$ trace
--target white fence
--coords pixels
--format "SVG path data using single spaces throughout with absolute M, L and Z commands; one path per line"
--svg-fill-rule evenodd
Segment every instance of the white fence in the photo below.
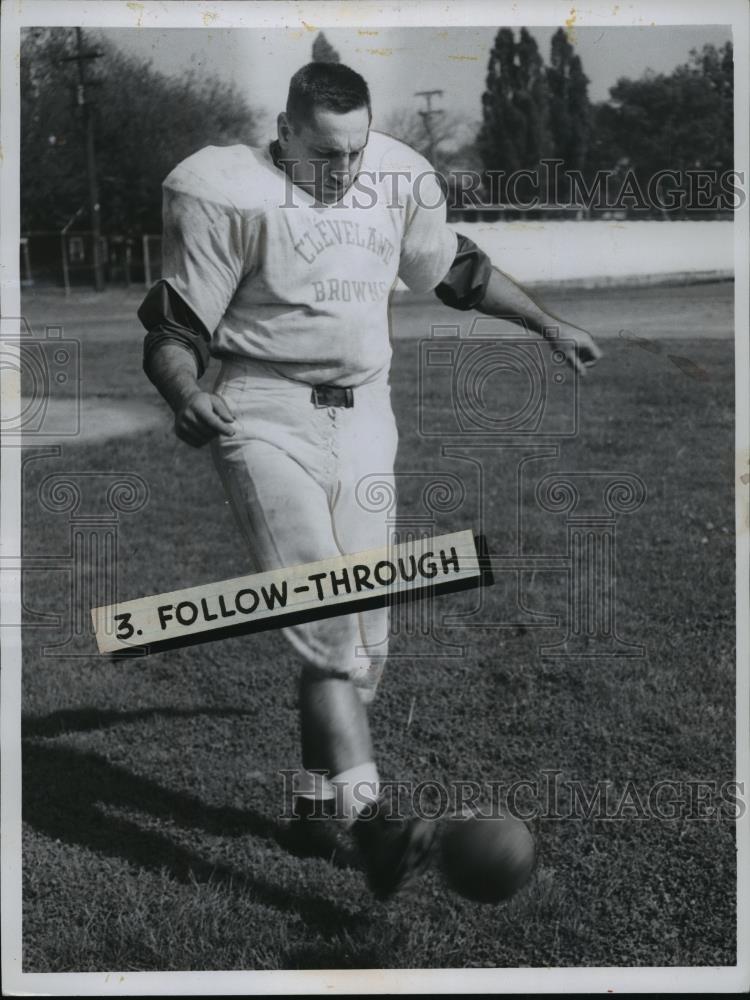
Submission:
M 468 236 L 487 252 L 495 265 L 526 285 L 568 282 L 597 284 L 657 281 L 677 276 L 713 275 L 730 278 L 734 268 L 734 225 L 732 221 L 708 221 L 554 220 L 524 221 L 463 221 L 450 223 L 451 228 Z M 25 284 L 62 280 L 67 287 L 72 274 L 75 285 L 91 282 L 90 233 L 69 233 L 65 238 L 56 233 L 32 233 L 21 240 L 21 272 Z M 108 282 L 151 285 L 161 274 L 161 236 L 149 235 L 138 238 L 109 237 L 104 248 Z
M 633 280 L 656 280 L 673 276 L 712 273 L 725 277 L 731 276 L 734 268 L 734 224 L 730 221 L 541 221 L 463 222 L 451 224 L 451 228 L 466 235 L 488 253 L 495 265 L 520 281 L 529 284 L 568 281 L 603 283 Z

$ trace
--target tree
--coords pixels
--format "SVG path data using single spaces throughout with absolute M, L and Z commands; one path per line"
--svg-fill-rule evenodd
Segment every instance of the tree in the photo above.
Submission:
M 708 181 L 701 192 L 691 185 L 689 171 L 713 171 L 719 176 L 733 166 L 733 79 L 732 46 L 729 41 L 719 50 L 710 45 L 691 51 L 689 61 L 668 74 L 645 73 L 638 81 L 622 77 L 610 90 L 610 100 L 594 108 L 594 131 L 589 168 L 611 170 L 619 163 L 626 164 L 639 189 L 645 193 L 646 209 L 651 209 L 656 178 L 662 175 L 661 190 L 681 188 L 687 192 L 687 198 L 661 210 L 661 214 L 682 214 L 689 209 L 693 211 L 718 203 L 720 186 Z M 669 197 L 657 192 L 658 199 L 669 206 Z M 676 176 L 670 179 L 664 175 L 671 170 Z
M 544 157 L 551 153 L 551 145 L 548 125 L 549 109 L 549 100 L 545 67 L 536 42 L 526 28 L 521 28 L 519 40 L 516 47 L 517 55 L 517 67 L 514 99 L 517 106 L 524 111 L 524 128 L 521 154 L 524 166 L 535 168 Z
M 21 119 L 20 152 L 21 164 L 20 185 L 22 230 L 37 229 L 57 229 L 64 225 L 79 208 L 85 205 L 87 196 L 85 142 L 81 119 L 74 106 L 76 91 L 76 68 L 74 63 L 60 61 L 75 54 L 75 33 L 59 29 L 32 29 L 22 32 L 20 75 Z
M 514 80 L 515 39 L 511 29 L 501 28 L 497 34 L 489 59 L 485 90 L 482 96 L 482 109 L 483 121 L 477 137 L 477 145 L 486 169 L 513 171 L 521 166 L 517 137 L 523 125 L 523 116 L 513 104 Z
M 588 151 L 592 122 L 591 107 L 588 96 L 588 79 L 583 72 L 581 61 L 570 42 L 565 31 L 561 27 L 553 35 L 550 48 L 550 63 L 546 74 L 548 94 L 549 127 L 552 143 L 552 155 L 561 161 L 561 175 L 570 170 L 584 171 Z M 567 195 L 566 191 L 553 192 L 559 197 Z
M 477 138 L 477 147 L 487 171 L 502 171 L 507 175 L 521 169 L 537 171 L 541 160 L 550 153 L 550 139 L 547 122 L 548 114 L 548 92 L 543 63 L 533 36 L 523 27 L 517 43 L 511 29 L 503 28 L 498 31 L 489 59 L 485 91 L 482 96 L 483 120 Z M 491 185 L 493 198 L 505 201 L 507 197 L 506 178 L 501 176 L 499 184 Z M 540 198 L 544 200 L 545 192 L 540 191 Z
M 733 164 L 733 143 L 734 111 L 733 74 L 734 67 L 732 42 L 728 41 L 718 50 L 712 45 L 705 45 L 702 50 L 691 49 L 688 71 L 699 72 L 708 85 L 713 95 L 713 105 L 716 110 L 715 153 L 715 159 L 718 169 L 730 169 Z
M 337 63 L 341 61 L 338 53 L 331 45 L 326 38 L 323 32 L 319 32 L 314 41 L 312 47 L 312 59 L 314 62 L 331 63 Z
M 254 142 L 258 118 L 235 88 L 215 78 L 189 73 L 175 79 L 154 71 L 149 63 L 127 55 L 104 39 L 95 39 L 88 33 L 86 48 L 94 47 L 103 54 L 86 70 L 92 82 L 87 88 L 89 98 L 94 101 L 97 163 L 103 232 L 110 233 L 161 231 L 161 182 L 178 162 L 204 146 Z M 21 209 L 23 230 L 60 229 L 86 201 L 86 178 L 84 146 L 79 110 L 76 104 L 76 64 L 60 62 L 74 48 L 74 33 L 64 28 L 26 32 L 22 41 L 21 70 L 21 154 L 22 160 Z

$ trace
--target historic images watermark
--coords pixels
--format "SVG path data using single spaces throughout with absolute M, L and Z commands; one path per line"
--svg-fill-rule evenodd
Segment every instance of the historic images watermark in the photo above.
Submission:
M 65 335 L 62 325 L 45 326 L 42 332 L 35 331 L 25 317 L 3 318 L 0 342 L 0 359 L 5 397 L 0 428 L 4 448 L 21 448 L 21 491 L 22 523 L 32 516 L 38 524 L 45 522 L 44 536 L 63 533 L 61 546 L 32 552 L 21 533 L 15 551 L 7 545 L 0 556 L 0 581 L 10 586 L 12 581 L 21 580 L 21 621 L 4 620 L 2 626 L 38 629 L 43 638 L 42 655 L 65 659 L 90 657 L 96 653 L 90 619 L 90 606 L 117 601 L 121 516 L 138 512 L 148 503 L 150 490 L 143 477 L 130 470 L 62 469 L 43 475 L 32 489 L 26 483 L 35 473 L 37 461 L 63 458 L 64 442 L 76 440 L 82 433 L 81 345 L 78 339 Z M 60 582 L 53 607 L 35 607 L 33 580 L 40 574 L 53 574 Z
M 405 819 L 413 815 L 428 820 L 470 815 L 481 819 L 509 815 L 524 821 L 538 820 L 621 821 L 663 821 L 676 820 L 733 822 L 745 816 L 747 805 L 744 782 L 709 779 L 662 778 L 650 781 L 586 781 L 564 777 L 559 769 L 544 769 L 532 778 L 481 781 L 393 780 L 381 782 L 376 790 L 372 782 L 359 782 L 352 791 L 353 801 L 364 808 L 379 793 L 380 808 L 389 819 Z M 299 815 L 298 803 L 310 786 L 310 772 L 289 769 L 279 771 L 283 806 L 279 819 L 292 819 Z M 315 798 L 315 809 L 304 814 L 312 818 L 347 819 L 342 786 L 325 777 L 322 784 L 327 796 Z
M 66 337 L 62 326 L 48 324 L 41 333 L 34 330 L 25 317 L 3 317 L 0 329 L 0 368 L 6 400 L 0 424 L 3 447 L 20 447 L 43 443 L 51 439 L 74 438 L 81 433 L 81 348 L 77 338 Z
M 67 534 L 67 540 L 53 550 L 32 551 L 20 542 L 17 553 L 5 552 L 0 557 L 0 579 L 21 578 L 21 622 L 4 621 L 2 626 L 19 626 L 36 631 L 42 639 L 41 655 L 62 659 L 79 659 L 97 655 L 90 615 L 91 606 L 116 602 L 119 590 L 119 571 L 121 556 L 120 535 L 123 515 L 135 514 L 147 505 L 151 493 L 143 476 L 131 471 L 72 470 L 47 473 L 33 491 L 23 489 L 23 506 L 25 511 L 35 502 L 35 518 L 44 520 L 51 535 Z M 61 582 L 56 590 L 54 607 L 38 608 L 33 602 L 33 579 L 40 574 L 53 576 Z M 24 455 L 22 463 L 22 483 L 36 460 L 61 458 L 63 448 L 57 445 L 31 449 Z M 137 649 L 132 655 L 143 655 Z
M 562 159 L 542 159 L 537 167 L 508 172 L 501 170 L 457 170 L 448 175 L 436 175 L 445 199 L 454 208 L 488 208 L 501 203 L 517 210 L 553 209 L 582 210 L 589 212 L 622 211 L 627 210 L 669 212 L 686 210 L 727 212 L 741 208 L 746 200 L 744 171 L 704 169 L 662 169 L 644 178 L 630 167 L 620 170 L 598 170 L 591 177 L 576 169 L 564 169 Z M 414 197 L 419 200 L 422 191 L 415 186 Z
M 444 173 L 434 169 L 417 171 L 401 170 L 358 170 L 347 191 L 347 199 L 333 204 L 365 210 L 383 206 L 384 193 L 387 208 L 398 209 L 408 195 L 420 208 L 435 209 L 445 205 L 457 210 L 505 208 L 518 211 L 551 210 L 579 210 L 589 213 L 631 211 L 663 215 L 682 212 L 731 212 L 741 209 L 747 200 L 745 171 L 730 169 L 721 171 L 710 168 L 661 169 L 645 176 L 631 167 L 595 171 L 591 176 L 578 169 L 565 169 L 563 159 L 540 159 L 535 167 L 509 171 L 497 169 L 457 169 Z M 305 178 L 311 166 L 315 175 L 322 175 L 331 161 L 317 157 L 304 164 Z M 300 161 L 292 158 L 282 161 L 294 184 L 300 170 Z M 331 169 L 327 172 L 344 190 L 350 175 Z M 298 207 L 290 188 L 280 207 L 286 209 Z M 343 231 L 342 241 L 354 243 L 355 237 L 353 229 Z
M 431 599 L 394 619 L 392 633 L 419 640 L 402 653 L 391 645 L 390 658 L 421 656 L 465 656 L 472 629 L 533 629 L 541 632 L 540 654 L 546 657 L 601 658 L 645 656 L 645 647 L 628 637 L 625 623 L 618 620 L 618 527 L 622 518 L 636 513 L 647 500 L 647 487 L 641 477 L 631 470 L 565 467 L 564 444 L 580 436 L 579 375 L 567 362 L 568 343 L 555 325 L 535 336 L 518 317 L 510 330 L 502 320 L 478 316 L 465 332 L 457 325 L 435 325 L 418 344 L 417 395 L 417 431 L 434 453 L 431 463 L 435 471 L 399 470 L 396 480 L 372 473 L 358 487 L 358 502 L 367 510 L 386 511 L 387 532 L 410 538 L 428 536 L 459 516 L 488 540 L 488 564 L 496 583 L 492 593 L 477 591 L 471 608 L 448 607 Z M 528 597 L 534 582 L 553 579 L 563 607 L 546 608 Z M 499 471 L 507 488 L 502 518 L 505 532 L 512 524 L 511 541 L 498 545 L 497 515 L 492 514 Z M 405 523 L 396 507 L 396 486 L 411 497 Z

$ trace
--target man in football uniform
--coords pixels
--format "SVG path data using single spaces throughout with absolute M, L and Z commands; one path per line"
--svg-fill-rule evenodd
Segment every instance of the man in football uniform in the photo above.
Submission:
M 148 332 L 144 342 L 144 370 L 174 410 L 176 435 L 195 448 L 210 442 L 214 460 L 244 540 L 250 569 L 261 573 L 389 544 L 385 513 L 365 508 L 356 485 L 373 472 L 391 483 L 398 436 L 390 401 L 389 295 L 399 277 L 414 292 L 434 291 L 446 305 L 514 318 L 542 336 L 554 329 L 565 343 L 569 362 L 581 372 L 600 355 L 589 334 L 554 318 L 489 261 L 481 249 L 446 226 L 444 197 L 429 163 L 407 145 L 371 129 L 371 103 L 366 82 L 342 64 L 311 63 L 292 77 L 286 109 L 278 118 L 278 138 L 267 148 L 207 147 L 181 162 L 164 181 L 163 278 L 150 290 L 138 313 Z M 435 826 L 419 819 L 391 821 L 383 805 L 366 712 L 382 672 L 388 609 L 376 609 L 288 627 L 283 631 L 301 661 L 300 714 L 303 764 L 296 790 L 303 817 L 330 802 L 355 835 L 372 891 L 385 898 L 427 863 Z M 222 363 L 213 389 L 204 389 L 198 381 L 212 356 Z

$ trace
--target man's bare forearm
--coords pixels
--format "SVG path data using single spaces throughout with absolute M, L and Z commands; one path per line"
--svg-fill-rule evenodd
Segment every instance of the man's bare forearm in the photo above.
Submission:
M 545 331 L 564 322 L 547 309 L 527 291 L 505 273 L 493 266 L 490 278 L 483 299 L 476 308 L 480 312 L 489 315 L 496 316 L 525 325 L 534 332 L 544 336 Z M 573 325 L 566 322 L 567 327 Z
M 568 363 L 582 376 L 588 368 L 595 364 L 603 354 L 587 331 L 558 317 L 547 309 L 512 279 L 497 268 L 493 267 L 482 300 L 476 307 L 480 312 L 517 323 L 542 336 L 562 351 Z
M 232 436 L 238 431 L 233 409 L 221 396 L 201 388 L 198 382 L 199 366 L 197 358 L 190 348 L 183 348 L 179 342 L 164 341 L 153 348 L 148 354 L 144 364 L 146 374 L 172 408 L 175 415 L 175 433 L 180 439 L 193 447 L 201 447 L 218 435 Z
M 198 364 L 192 351 L 181 346 L 177 343 L 168 341 L 154 348 L 150 355 L 144 369 L 149 379 L 168 403 L 176 414 L 188 398 L 201 390 L 198 380 Z

